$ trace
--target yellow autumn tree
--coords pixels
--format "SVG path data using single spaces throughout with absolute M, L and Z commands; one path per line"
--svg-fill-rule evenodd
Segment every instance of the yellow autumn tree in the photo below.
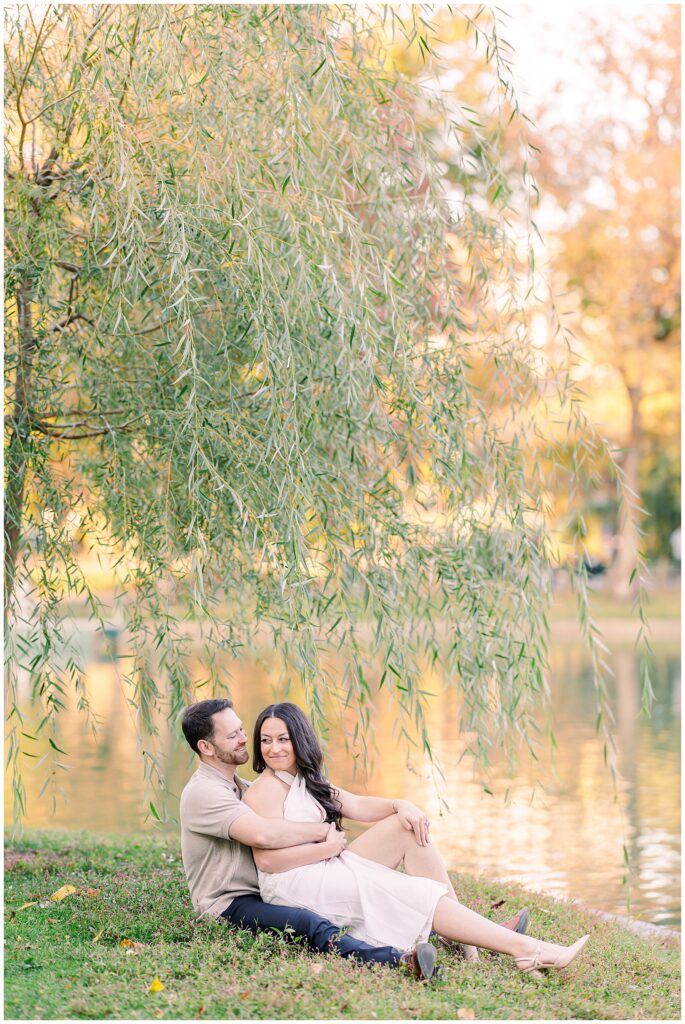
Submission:
M 584 110 L 582 125 L 548 121 L 551 103 L 536 111 L 540 154 L 536 171 L 541 193 L 554 200 L 562 223 L 553 240 L 556 293 L 564 293 L 573 311 L 572 327 L 585 368 L 584 387 L 591 416 L 603 424 L 620 450 L 618 460 L 636 504 L 641 506 L 644 475 L 640 473 L 649 441 L 659 454 L 669 450 L 671 473 L 676 476 L 679 426 L 680 242 L 680 10 L 672 5 L 664 11 L 647 13 L 633 22 L 638 35 L 627 47 L 621 33 L 598 19 L 589 19 L 586 75 L 597 75 L 598 90 L 618 98 L 612 112 Z M 631 571 L 639 542 L 638 524 L 623 506 L 617 513 L 616 552 L 610 572 L 614 593 L 623 597 L 631 591 Z

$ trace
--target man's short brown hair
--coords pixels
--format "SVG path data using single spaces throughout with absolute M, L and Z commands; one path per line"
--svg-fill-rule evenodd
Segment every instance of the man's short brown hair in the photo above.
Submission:
M 182 720 L 182 730 L 187 741 L 195 753 L 199 755 L 198 743 L 200 739 L 211 740 L 214 734 L 213 716 L 218 713 L 228 708 L 233 708 L 233 702 L 228 699 L 207 699 L 195 703 L 186 708 Z

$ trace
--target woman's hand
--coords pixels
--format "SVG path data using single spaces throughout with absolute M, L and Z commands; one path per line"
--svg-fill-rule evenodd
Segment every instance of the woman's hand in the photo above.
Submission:
M 414 832 L 415 838 L 418 845 L 425 846 L 430 845 L 430 822 L 425 813 L 409 801 L 403 800 L 395 800 L 394 805 L 398 816 L 403 827 Z
M 344 831 L 339 831 L 336 827 L 335 822 L 331 822 L 329 826 L 328 833 L 324 842 L 330 851 L 327 859 L 335 857 L 343 852 L 347 844 L 347 839 Z

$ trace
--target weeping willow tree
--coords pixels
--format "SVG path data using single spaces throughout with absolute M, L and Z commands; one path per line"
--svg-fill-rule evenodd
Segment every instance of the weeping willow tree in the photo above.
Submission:
M 314 720 L 325 719 L 331 701 L 356 713 L 353 741 L 362 752 L 371 733 L 369 664 L 381 660 L 381 685 L 396 702 L 398 736 L 417 734 L 429 752 L 420 669 L 427 655 L 463 693 L 462 728 L 473 734 L 475 754 L 505 740 L 534 745 L 533 715 L 544 695 L 552 546 L 545 512 L 550 480 L 530 460 L 534 408 L 550 398 L 572 418 L 564 381 L 539 366 L 528 342 L 522 257 L 509 206 L 512 191 L 493 147 L 478 136 L 478 112 L 453 102 L 448 112 L 427 74 L 406 76 L 392 53 L 412 45 L 430 57 L 427 14 L 413 7 L 402 21 L 393 8 L 209 5 L 23 6 L 6 11 L 6 285 L 5 594 L 9 761 L 14 765 L 15 813 L 26 809 L 20 759 L 22 720 L 17 688 L 28 679 L 50 746 L 49 782 L 60 768 L 59 716 L 72 700 L 87 719 L 91 714 L 81 659 L 64 625 L 75 606 L 104 631 L 116 613 L 124 621 L 130 654 L 129 699 L 139 719 L 146 776 L 159 783 L 160 765 L 151 742 L 162 714 L 174 720 L 193 697 L 225 692 L 224 658 L 269 629 L 287 678 L 302 680 Z M 484 54 L 502 125 L 520 116 L 490 15 L 468 8 L 457 13 Z M 416 126 L 416 106 L 442 119 L 462 162 L 460 201 L 447 201 L 435 150 Z M 119 582 L 112 604 L 91 586 L 75 550 L 76 537 L 116 561 Z M 471 367 L 486 352 L 491 375 L 486 388 L 472 380 Z M 199 642 L 205 674 L 200 692 L 188 664 Z M 531 194 L 522 150 L 518 185 Z M 580 439 L 578 467 L 597 442 Z M 330 651 L 343 658 L 341 674 L 329 668 Z M 574 488 L 575 470 L 556 487 Z

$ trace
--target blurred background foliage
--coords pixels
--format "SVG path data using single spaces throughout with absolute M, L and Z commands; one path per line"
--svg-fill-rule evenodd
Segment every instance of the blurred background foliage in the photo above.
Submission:
M 626 596 L 627 569 L 639 544 L 650 561 L 673 560 L 679 541 L 672 536 L 680 524 L 680 104 L 681 11 L 675 4 L 631 10 L 630 16 L 616 20 L 587 11 L 575 19 L 577 33 L 569 54 L 559 33 L 549 33 L 545 44 L 560 56 L 560 73 L 546 97 L 535 90 L 523 103 L 527 140 L 533 152 L 525 172 L 533 175 L 540 196 L 533 213 L 544 239 L 536 238 L 535 252 L 549 280 L 549 293 L 538 295 L 530 339 L 544 351 L 554 351 L 560 337 L 554 319 L 560 317 L 578 361 L 574 373 L 589 416 L 615 445 L 617 460 L 645 512 L 640 540 L 634 520 L 621 515 L 611 489 L 609 466 L 605 464 L 579 511 L 590 564 L 606 568 L 614 595 Z M 521 122 L 503 123 L 500 114 L 501 95 L 492 88 L 485 52 L 472 49 L 469 21 L 441 7 L 430 43 L 443 68 L 440 82 L 456 104 L 472 106 L 467 160 L 444 138 L 444 124 L 417 110 L 418 121 L 434 141 L 453 200 L 480 189 L 485 200 L 492 185 L 479 170 L 479 159 L 496 157 L 509 172 L 521 161 Z M 510 22 L 531 23 L 540 13 L 524 5 L 514 13 L 499 12 L 491 19 L 504 63 L 525 78 L 527 68 L 505 38 Z M 406 73 L 421 77 L 431 57 L 417 42 L 410 48 L 395 48 L 394 59 Z M 520 176 L 508 173 L 498 187 L 510 188 L 512 205 L 521 211 Z M 568 72 L 562 74 L 563 56 L 572 62 L 584 89 L 576 93 Z M 479 380 L 485 388 L 492 377 L 487 361 L 481 361 Z M 578 526 L 578 518 L 566 525 L 566 537 Z M 596 104 L 582 102 L 594 93 Z
M 540 150 L 537 173 L 540 188 L 559 219 L 550 239 L 556 291 L 567 295 L 573 329 L 584 364 L 580 374 L 590 413 L 622 450 L 619 457 L 629 485 L 639 496 L 648 516 L 642 523 L 645 553 L 652 559 L 672 558 L 671 536 L 680 523 L 680 120 L 680 8 L 674 5 L 646 10 L 630 18 L 629 31 L 590 15 L 585 21 L 585 72 L 597 91 L 612 97 L 612 108 L 585 109 L 580 126 L 560 123 L 551 101 L 535 112 Z M 594 525 L 593 550 L 598 559 L 611 560 L 605 538 L 618 534 L 612 573 L 617 586 L 634 540 L 631 526 L 620 519 L 608 493 L 597 495 L 588 519 Z M 597 523 L 607 524 L 603 535 L 597 536 Z

